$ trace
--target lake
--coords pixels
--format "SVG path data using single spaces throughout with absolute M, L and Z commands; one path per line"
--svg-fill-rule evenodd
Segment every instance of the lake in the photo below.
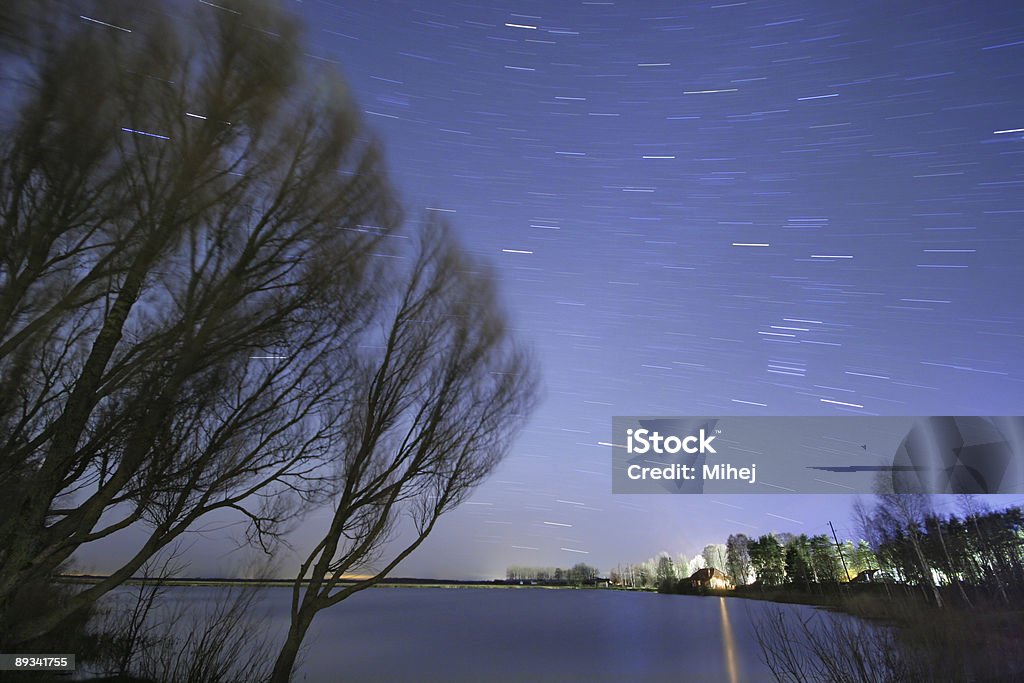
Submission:
M 318 615 L 306 640 L 306 651 L 294 680 L 315 683 L 341 681 L 723 681 L 727 683 L 773 680 L 761 659 L 752 622 L 767 610 L 782 609 L 811 614 L 812 607 L 713 597 L 681 596 L 609 590 L 581 590 L 403 587 L 369 589 Z M 290 591 L 282 588 L 264 589 L 254 606 L 252 617 L 260 620 L 262 633 L 285 632 Z M 165 598 L 180 605 L 209 605 L 224 589 L 211 587 L 169 588 Z

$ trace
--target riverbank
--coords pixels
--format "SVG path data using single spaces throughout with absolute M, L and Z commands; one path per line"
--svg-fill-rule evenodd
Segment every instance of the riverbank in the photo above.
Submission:
M 1024 610 L 1020 606 L 995 603 L 977 596 L 968 604 L 949 587 L 945 587 L 944 608 L 935 607 L 918 590 L 907 586 L 877 584 L 864 586 L 842 586 L 840 590 L 810 591 L 748 587 L 711 593 L 729 598 L 815 606 L 893 627 L 897 643 L 905 659 L 935 675 L 934 680 L 977 681 L 1024 680 L 1024 660 L 1011 654 L 1024 650 Z

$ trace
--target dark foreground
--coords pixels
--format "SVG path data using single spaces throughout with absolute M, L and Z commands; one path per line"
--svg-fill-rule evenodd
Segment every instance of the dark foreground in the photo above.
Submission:
M 873 622 L 888 628 L 893 637 L 890 645 L 898 650 L 894 655 L 909 668 L 895 680 L 974 681 L 1001 681 L 1024 680 L 1024 659 L 1019 653 L 1024 652 L 1024 610 L 1021 605 L 991 600 L 979 593 L 967 594 L 968 602 L 951 587 L 943 587 L 944 607 L 936 608 L 918 588 L 898 585 L 867 585 L 863 586 L 846 586 L 841 590 L 809 591 L 745 587 L 726 593 L 731 597 L 787 604 L 813 605 Z M 851 656 L 858 656 L 857 647 L 850 647 Z

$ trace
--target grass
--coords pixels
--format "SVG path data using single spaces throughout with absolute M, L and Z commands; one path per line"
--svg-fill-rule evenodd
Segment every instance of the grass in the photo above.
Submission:
M 901 662 L 910 673 L 910 680 L 935 681 L 993 681 L 1024 680 L 1024 659 L 1017 654 L 1024 651 L 1024 611 L 1019 604 L 1005 605 L 974 597 L 972 607 L 959 605 L 954 594 L 944 595 L 948 607 L 938 608 L 925 600 L 920 592 L 910 587 L 890 586 L 887 594 L 883 585 L 847 586 L 843 590 L 812 593 L 797 590 L 744 588 L 721 593 L 729 597 L 764 600 L 781 603 L 812 605 L 838 611 L 863 619 L 880 622 L 893 630 L 892 646 L 898 648 Z

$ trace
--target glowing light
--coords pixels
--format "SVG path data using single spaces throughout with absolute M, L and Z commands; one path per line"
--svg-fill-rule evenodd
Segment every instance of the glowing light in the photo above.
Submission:
M 738 683 L 739 680 L 736 647 L 725 599 L 724 597 L 720 597 L 720 613 L 721 619 L 725 659 L 730 683 Z

